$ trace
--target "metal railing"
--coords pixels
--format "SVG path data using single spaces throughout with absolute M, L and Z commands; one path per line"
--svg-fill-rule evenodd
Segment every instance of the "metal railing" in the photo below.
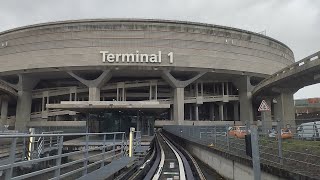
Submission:
M 261 163 L 267 164 L 284 169 L 309 176 L 315 178 L 320 178 L 319 170 L 320 166 L 320 122 L 306 123 L 296 126 L 292 126 L 282 125 L 279 121 L 276 126 L 265 128 L 261 126 L 258 127 L 258 144 Z M 240 135 L 237 137 L 230 132 L 231 126 L 227 125 L 219 126 L 182 126 L 170 125 L 164 126 L 164 130 L 184 139 L 225 151 L 231 154 L 252 160 L 246 153 L 246 145 L 244 137 Z M 243 134 L 250 134 L 250 128 L 247 126 L 242 126 Z
M 44 179 L 58 179 L 67 177 L 72 179 L 77 178 L 103 166 L 114 159 L 127 155 L 128 144 L 126 136 L 124 132 L 114 132 L 110 133 L 71 133 L 65 134 L 61 133 L 27 134 L 0 135 L 0 140 L 5 140 L 8 142 L 6 148 L 9 149 L 7 158 L 0 159 L 0 173 L 6 179 L 16 179 L 35 178 L 40 177 Z M 140 145 L 141 137 L 140 132 L 136 131 L 135 134 L 135 146 Z

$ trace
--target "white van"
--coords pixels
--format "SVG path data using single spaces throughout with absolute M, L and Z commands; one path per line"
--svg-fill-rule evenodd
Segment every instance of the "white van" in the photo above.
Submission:
M 320 121 L 316 121 L 316 122 L 303 123 L 297 127 L 297 134 L 299 138 L 308 139 L 319 139 L 320 141 L 320 134 L 319 136 L 320 130 Z

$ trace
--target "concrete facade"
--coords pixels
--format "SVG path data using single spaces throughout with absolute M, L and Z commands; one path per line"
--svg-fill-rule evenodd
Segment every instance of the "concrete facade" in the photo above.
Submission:
M 28 26 L 5 31 L 0 33 L 0 42 L 7 42 L 8 46 L 0 48 L 0 77 L 5 84 L 17 90 L 17 99 L 10 99 L 8 103 L 9 114 L 4 113 L 6 105 L 4 102 L 2 117 L 9 116 L 15 119 L 15 129 L 26 130 L 29 121 L 58 119 L 65 120 L 72 120 L 77 118 L 75 114 L 71 114 L 67 111 L 48 107 L 60 107 L 52 104 L 59 104 L 63 101 L 158 101 L 162 104 L 170 104 L 172 107 L 165 118 L 174 120 L 174 124 L 185 124 L 185 119 L 197 121 L 212 121 L 223 120 L 249 122 L 255 121 L 252 94 L 253 86 L 251 81 L 257 83 L 282 68 L 294 63 L 294 57 L 292 52 L 286 45 L 272 38 L 248 31 L 228 27 L 198 23 L 160 20 L 108 19 L 84 20 L 46 23 Z M 127 61 L 109 62 L 108 58 L 118 59 L 122 56 L 130 54 L 156 54 L 156 58 L 160 59 L 160 50 L 162 62 L 133 62 Z M 281 102 L 287 105 L 291 104 L 290 95 L 283 95 Z M 285 118 L 291 115 L 291 109 L 283 109 Z M 100 52 L 107 52 L 117 55 L 105 56 Z

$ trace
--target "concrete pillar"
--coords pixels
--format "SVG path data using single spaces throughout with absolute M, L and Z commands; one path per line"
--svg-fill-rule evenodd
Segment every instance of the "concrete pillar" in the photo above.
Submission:
M 226 95 L 229 95 L 229 82 L 226 82 Z
M 222 95 L 226 94 L 224 92 L 224 82 L 221 83 L 222 91 Z
M 182 81 L 178 80 L 174 77 L 171 74 L 169 70 L 166 70 L 162 72 L 162 78 L 168 82 L 170 86 L 174 88 L 174 98 L 173 102 L 174 108 L 174 120 L 175 120 L 177 125 L 182 125 L 184 120 L 184 88 L 191 84 L 191 83 L 195 81 L 199 78 L 205 74 L 205 72 L 202 72 L 192 78 L 188 80 Z
M 195 97 L 198 97 L 199 93 L 199 87 L 198 89 L 199 85 L 198 83 L 199 82 L 195 83 Z
M 225 103 L 224 110 L 224 120 L 228 120 L 229 119 L 228 112 L 228 108 L 227 103 Z
M 140 114 L 138 110 L 137 115 L 137 131 L 141 131 L 141 125 L 140 118 Z
M 240 109 L 240 120 L 244 122 L 247 121 L 251 123 L 252 121 L 253 123 L 253 113 L 252 106 L 251 93 L 246 91 L 239 91 Z
M 195 120 L 198 121 L 199 119 L 199 105 L 197 104 L 195 104 L 194 108 L 195 106 Z
M 223 121 L 224 119 L 224 104 L 223 103 L 219 103 L 219 120 Z
M 192 110 L 192 104 L 189 104 L 189 113 L 190 117 L 189 120 L 192 120 L 193 116 L 192 118 L 193 115 Z
M 96 87 L 89 87 L 89 101 L 100 101 L 100 88 Z
M 18 98 L 16 110 L 16 116 L 15 129 L 19 131 L 25 131 L 27 130 L 26 126 L 29 121 L 30 121 L 30 117 L 32 101 L 32 94 L 31 90 L 20 90 L 22 91 L 18 91 Z
M 7 124 L 7 120 L 8 106 L 8 97 L 2 97 L 1 100 L 1 126 L 0 128 L 4 128 L 2 127 Z
M 71 71 L 67 73 L 89 88 L 89 101 L 100 101 L 100 89 L 104 84 L 105 83 L 111 79 L 112 75 L 110 70 L 104 70 L 100 75 L 99 77 L 93 80 L 88 80 L 84 79 L 72 72 Z
M 233 106 L 234 105 L 233 107 L 234 109 L 234 120 L 237 121 L 239 120 L 239 102 L 234 102 Z
M 282 125 L 287 126 L 285 125 L 290 125 L 294 129 L 296 126 L 295 120 L 294 101 L 293 96 L 293 92 L 284 92 L 277 96 L 276 99 L 277 103 L 274 104 L 274 115 L 276 120 L 278 120 L 282 121 Z
M 173 105 L 171 105 L 169 110 L 170 112 L 170 120 L 174 120 L 174 118 L 173 111 L 174 113 Z
M 204 94 L 203 82 L 201 82 L 201 96 L 205 95 Z
M 156 83 L 155 88 L 155 100 L 157 100 L 158 96 L 158 88 Z
M 18 96 L 16 110 L 16 115 L 15 130 L 21 131 L 23 132 L 27 131 L 27 127 L 26 126 L 27 124 L 30 120 L 31 109 L 32 103 L 32 89 L 36 86 L 39 81 L 39 78 L 26 75 L 18 74 L 19 80 L 15 87 L 18 91 Z
M 209 108 L 210 120 L 213 121 L 214 121 L 214 104 L 212 103 L 210 103 Z
M 174 88 L 174 120 L 175 120 L 177 125 L 182 125 L 184 120 L 184 88 L 178 87 L 176 88 Z
M 252 100 L 252 96 L 251 92 L 253 88 L 253 87 L 250 82 L 250 77 L 246 76 L 244 76 L 239 78 L 234 81 L 234 83 L 237 87 L 239 91 L 240 110 L 240 120 L 243 122 L 247 122 L 247 121 L 251 124 L 253 121 L 253 115 Z

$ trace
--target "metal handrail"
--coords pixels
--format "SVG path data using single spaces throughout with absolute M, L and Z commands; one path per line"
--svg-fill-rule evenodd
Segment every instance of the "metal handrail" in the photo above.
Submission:
M 31 134 L 33 135 L 27 134 L 11 135 L 12 134 L 8 135 L 0 135 L 0 138 L 12 138 L 29 137 L 43 137 L 41 136 L 47 137 L 51 137 L 55 136 L 53 137 L 60 136 L 75 136 L 92 135 L 105 135 L 120 134 L 124 134 L 124 132 L 115 132 L 111 133 L 69 133 L 53 134 Z
M 54 171 L 54 178 L 66 177 L 82 170 L 84 175 L 88 172 L 88 168 L 101 163 L 100 166 L 104 166 L 106 160 L 111 160 L 117 157 L 123 156 L 127 154 L 127 149 L 128 143 L 124 132 L 96 133 L 61 133 L 61 131 L 54 131 L 52 132 L 45 132 L 41 134 L 26 134 L 4 135 L 0 135 L 0 138 L 12 138 L 12 141 L 8 158 L 8 164 L 4 164 L 0 165 L 0 171 L 3 171 L 6 177 L 10 179 L 20 179 L 37 176 L 38 175 Z M 63 142 L 64 136 L 78 136 L 82 137 L 85 136 L 85 144 L 79 145 L 79 147 L 70 152 L 63 152 L 64 144 Z M 16 167 L 23 166 L 32 166 L 38 163 L 45 162 L 52 162 L 54 159 L 55 167 L 48 167 L 41 169 L 35 169 L 31 172 L 27 172 L 21 175 L 14 175 L 12 170 Z M 30 141 L 29 144 L 31 143 L 38 148 L 34 150 L 26 147 L 29 145 L 24 142 L 24 152 L 20 153 L 18 157 L 16 152 L 19 138 L 27 139 L 31 138 L 38 137 L 36 141 Z M 56 151 L 57 149 L 57 154 L 48 156 L 40 156 L 46 152 L 42 152 L 45 147 L 49 145 L 51 149 L 52 143 Z M 103 141 L 98 141 L 102 143 L 95 145 L 89 145 L 89 136 L 93 136 L 103 137 Z M 77 156 L 82 154 L 84 156 L 80 159 L 65 163 L 60 162 L 63 157 Z M 71 171 L 61 173 L 61 168 L 69 167 L 78 163 L 83 163 L 82 167 L 70 170 Z M 141 138 L 139 134 L 141 132 L 136 132 L 135 142 L 138 146 Z M 27 157 L 32 154 L 28 151 L 37 152 L 37 155 L 33 157 Z M 98 158 L 98 160 L 93 163 L 88 162 L 94 158 Z M 109 142 L 110 138 L 114 139 L 108 144 L 105 142 Z M 99 153 L 89 154 L 89 152 L 98 152 Z M 49 151 L 45 151 L 50 154 L 50 148 Z M 51 140 L 47 140 L 49 136 Z M 104 156 L 108 154 L 112 156 Z M 55 133 L 53 134 L 47 134 L 49 133 Z M 20 158 L 21 154 L 23 158 Z

